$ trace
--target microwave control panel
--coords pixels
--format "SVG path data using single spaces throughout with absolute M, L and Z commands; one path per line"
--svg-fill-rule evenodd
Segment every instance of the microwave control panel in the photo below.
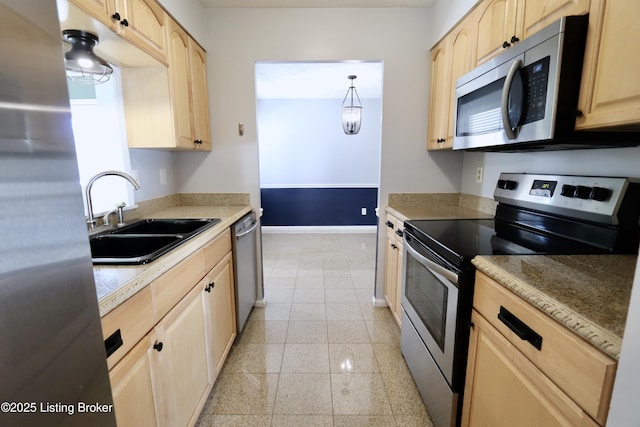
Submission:
M 525 100 L 523 103 L 523 117 L 520 124 L 524 124 L 534 122 L 543 119 L 545 115 L 548 82 L 549 76 L 549 71 L 550 57 L 548 56 L 540 60 L 521 69 L 521 74 L 523 82 L 525 94 Z

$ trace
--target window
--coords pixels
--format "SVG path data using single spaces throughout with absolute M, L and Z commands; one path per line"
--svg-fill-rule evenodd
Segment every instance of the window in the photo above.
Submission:
M 112 65 L 114 72 L 108 82 L 95 86 L 84 85 L 68 81 L 72 118 L 72 123 L 83 195 L 89 180 L 97 173 L 108 170 L 117 170 L 130 173 L 129 149 L 127 144 L 120 75 L 119 68 Z M 97 216 L 113 209 L 118 203 L 125 202 L 127 206 L 134 206 L 133 189 L 131 184 L 119 177 L 105 176 L 94 183 L 91 193 L 94 213 Z

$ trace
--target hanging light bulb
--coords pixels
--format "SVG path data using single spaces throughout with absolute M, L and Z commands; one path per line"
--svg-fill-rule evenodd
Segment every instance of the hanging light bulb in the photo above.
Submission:
M 353 83 L 357 76 L 353 75 L 347 76 L 351 81 L 351 85 L 346 94 L 342 104 L 342 124 L 345 134 L 354 135 L 358 133 L 361 127 L 362 115 L 362 105 L 357 92 Z M 354 105 L 354 93 L 358 103 Z M 347 106 L 347 100 L 349 97 L 349 103 Z
M 98 37 L 91 33 L 79 30 L 63 30 L 63 39 L 71 44 L 71 49 L 65 53 L 65 65 L 67 76 L 70 80 L 80 83 L 94 85 L 100 84 L 108 81 L 113 71 L 112 67 L 108 63 L 93 52 L 94 46 L 98 44 Z

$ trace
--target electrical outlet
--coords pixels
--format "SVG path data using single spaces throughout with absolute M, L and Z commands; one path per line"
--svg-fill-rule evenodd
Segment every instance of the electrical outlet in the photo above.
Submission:
M 362 216 L 366 216 L 367 214 L 367 209 L 368 208 L 365 207 L 361 208 L 361 214 Z
M 483 167 L 477 167 L 476 174 L 476 183 L 482 183 L 483 179 Z
M 162 185 L 166 185 L 167 183 L 167 178 L 166 169 L 162 168 L 159 169 L 160 180 L 160 184 Z

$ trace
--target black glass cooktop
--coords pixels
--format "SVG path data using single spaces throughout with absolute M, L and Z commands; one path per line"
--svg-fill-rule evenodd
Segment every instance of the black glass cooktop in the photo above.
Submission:
M 419 241 L 454 264 L 458 265 L 462 262 L 468 261 L 477 255 L 516 255 L 539 254 L 578 254 L 601 253 L 605 250 L 553 235 L 536 232 L 499 220 L 489 219 L 457 219 L 453 220 L 413 220 L 405 223 L 405 231 L 409 231 Z

